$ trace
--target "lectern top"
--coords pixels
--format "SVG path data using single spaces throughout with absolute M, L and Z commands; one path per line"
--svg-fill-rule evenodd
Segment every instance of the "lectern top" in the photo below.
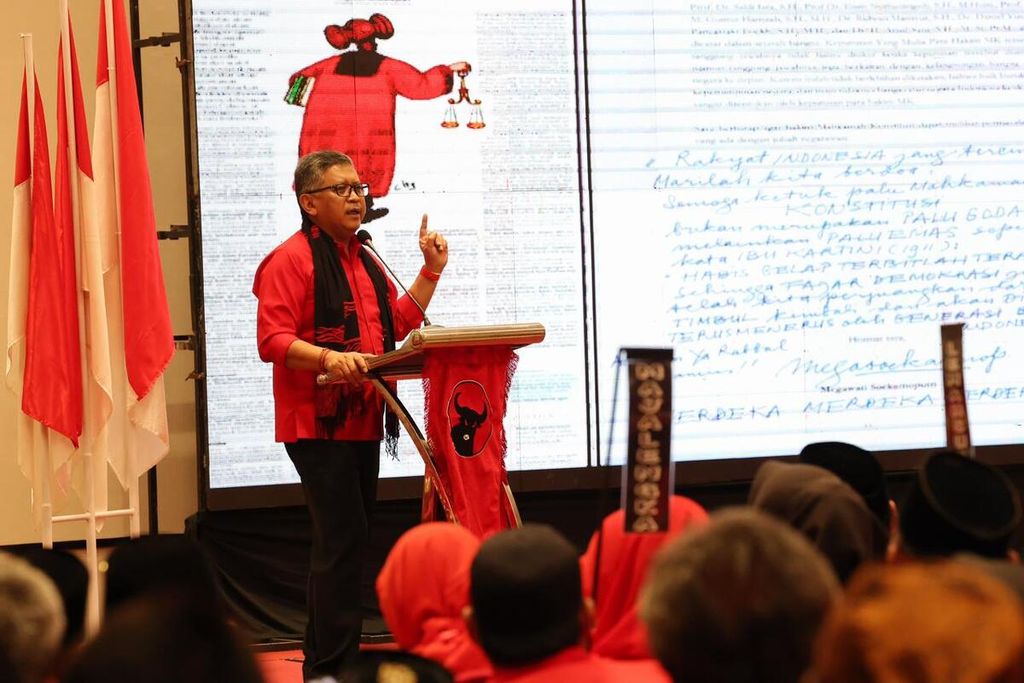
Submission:
M 511 324 L 452 327 L 444 327 L 436 325 L 418 329 L 409 334 L 401 346 L 393 351 L 367 359 L 370 371 L 386 379 L 392 380 L 420 378 L 422 372 L 424 353 L 431 349 L 473 348 L 489 346 L 507 346 L 518 348 L 540 342 L 545 338 L 545 327 L 539 323 L 517 323 Z M 327 383 L 331 380 L 325 375 L 319 375 L 318 383 Z

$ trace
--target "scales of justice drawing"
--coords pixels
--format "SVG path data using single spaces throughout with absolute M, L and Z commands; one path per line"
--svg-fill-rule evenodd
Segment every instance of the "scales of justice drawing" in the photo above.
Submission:
M 351 19 L 343 25 L 330 25 L 323 29 L 327 42 L 341 52 L 303 68 L 291 75 L 285 102 L 305 108 L 299 142 L 299 157 L 320 150 L 336 150 L 351 157 L 364 183 L 370 185 L 365 223 L 381 218 L 390 212 L 376 201 L 388 194 L 393 181 L 396 157 L 395 109 L 398 96 L 418 100 L 438 98 L 453 91 L 455 76 L 459 78 L 458 99 L 450 97 L 441 124 L 444 129 L 459 128 L 457 108 L 470 108 L 466 128 L 478 131 L 485 127 L 481 100 L 471 98 L 466 80 L 472 68 L 465 60 L 422 71 L 403 61 L 380 54 L 376 42 L 394 36 L 393 23 L 382 14 L 374 13 L 367 19 Z

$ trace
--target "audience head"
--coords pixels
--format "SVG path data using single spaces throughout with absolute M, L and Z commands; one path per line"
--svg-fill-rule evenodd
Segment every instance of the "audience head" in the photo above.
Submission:
M 170 594 L 151 594 L 129 601 L 109 616 L 97 637 L 87 645 L 64 679 L 64 683 L 182 683 L 260 683 L 262 678 L 251 653 L 238 639 L 226 621 L 217 614 L 190 600 L 180 600 Z
M 218 613 L 223 613 L 223 605 L 213 568 L 200 545 L 189 537 L 170 536 L 147 536 L 117 547 L 110 555 L 106 575 L 106 609 L 107 613 L 136 597 L 155 594 L 174 594 L 180 599 L 189 600 Z
M 933 563 L 908 563 L 868 566 L 853 577 L 844 596 L 823 625 L 815 650 L 812 680 L 824 683 L 1017 683 L 1024 680 L 1024 620 L 1019 602 L 1006 586 L 964 562 L 944 561 Z
M 800 462 L 829 470 L 847 484 L 862 497 L 867 506 L 880 522 L 885 529 L 889 529 L 892 513 L 892 502 L 889 495 L 882 466 L 874 454 L 854 445 L 842 442 L 817 442 L 806 445 L 799 455 Z
M 769 516 L 752 509 L 740 508 L 713 514 L 710 523 L 671 542 L 656 557 L 650 577 L 641 595 L 641 617 L 647 625 L 652 651 L 674 680 L 690 683 L 797 683 L 809 662 L 814 637 L 839 588 L 832 569 L 803 536 Z
M 24 560 L 0 551 L 0 680 L 16 683 L 37 683 L 47 675 L 60 647 L 65 627 L 64 611 L 59 593 L 51 580 L 42 572 Z
M 471 566 L 471 593 L 472 616 L 477 639 L 485 652 L 496 666 L 513 667 L 535 663 L 581 641 L 585 621 L 577 549 L 550 526 L 529 524 L 521 527 L 496 534 L 483 543 Z
M 949 451 L 940 451 L 930 456 L 921 467 L 901 508 L 900 519 L 900 549 L 903 554 L 921 557 L 943 557 L 965 552 L 996 558 L 1005 558 L 1010 550 L 1010 541 L 1021 520 L 1021 505 L 1016 489 L 1004 474 L 994 467 Z
M 89 582 L 88 571 L 82 561 L 69 552 L 50 548 L 36 547 L 22 554 L 23 558 L 50 578 L 59 592 L 63 606 L 66 626 L 62 645 L 66 650 L 84 637 L 84 624 Z
M 340 677 L 341 683 L 453 683 L 454 679 L 451 673 L 435 661 L 406 652 L 392 651 L 360 652 L 355 663 L 344 669 Z
M 790 525 L 809 539 L 814 546 L 828 559 L 840 580 L 844 583 L 857 567 L 867 560 L 884 558 L 888 540 L 888 531 L 868 508 L 863 499 L 851 487 L 827 470 L 813 465 L 784 463 L 780 461 L 767 461 L 758 470 L 750 491 L 750 504 Z
M 691 529 L 707 522 L 707 512 L 692 499 L 674 495 L 669 502 L 669 529 L 662 533 L 629 533 L 625 532 L 624 511 L 620 509 L 604 518 L 599 534 L 594 534 L 586 551 L 580 560 L 584 593 L 595 601 L 594 627 L 592 633 L 592 652 L 613 659 L 638 659 L 651 657 L 647 641 L 646 632 L 638 618 L 636 607 L 637 599 L 655 553 L 668 541 Z M 594 592 L 595 566 L 599 559 L 600 569 L 597 579 L 597 593 Z
M 376 585 L 381 610 L 400 648 L 410 650 L 425 641 L 428 622 L 442 622 L 447 627 L 462 621 L 462 610 L 469 602 L 469 568 L 480 545 L 479 539 L 464 527 L 449 523 L 436 522 L 417 525 L 401 536 L 391 550 L 377 578 Z

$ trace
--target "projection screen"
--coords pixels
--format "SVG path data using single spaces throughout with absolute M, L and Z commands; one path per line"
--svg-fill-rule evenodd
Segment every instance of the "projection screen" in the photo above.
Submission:
M 331 65 L 343 51 L 328 42 L 324 29 L 380 14 L 393 26 L 393 36 L 377 40 L 377 53 L 419 72 L 465 60 L 473 69 L 446 94 L 395 84 L 393 177 L 375 203 L 389 212 L 365 227 L 388 263 L 408 285 L 422 262 L 415 242 L 422 213 L 451 243 L 451 259 L 429 312 L 435 325 L 542 322 L 548 331 L 545 343 L 522 350 L 506 422 L 510 471 L 586 468 L 608 460 L 608 428 L 625 415 L 622 396 L 613 397 L 616 352 L 623 346 L 674 347 L 673 460 L 714 461 L 794 454 L 810 441 L 845 440 L 878 451 L 934 448 L 944 443 L 938 326 L 964 321 L 965 372 L 973 438 L 978 445 L 1022 442 L 1024 278 L 1024 4 L 1016 2 L 768 2 L 395 0 L 305 3 L 276 0 L 192 0 L 203 252 L 210 490 L 295 483 L 298 478 L 274 437 L 271 369 L 256 357 L 253 275 L 262 257 L 300 226 L 291 180 L 305 124 L 333 132 L 370 124 L 357 115 L 332 117 Z M 411 444 L 403 442 L 398 460 L 382 459 L 382 477 L 421 476 L 423 467 Z M 405 404 L 422 412 L 422 388 L 408 381 L 399 390 Z M 610 462 L 622 461 L 625 428 L 613 428 Z M 470 100 L 448 105 L 464 84 Z M 305 87 L 292 76 L 313 73 Z

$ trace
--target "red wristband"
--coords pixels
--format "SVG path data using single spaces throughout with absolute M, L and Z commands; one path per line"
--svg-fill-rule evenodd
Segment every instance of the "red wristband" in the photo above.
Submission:
M 430 270 L 424 265 L 421 269 L 419 274 L 428 280 L 432 282 L 437 283 L 440 279 L 442 273 L 436 273 Z

